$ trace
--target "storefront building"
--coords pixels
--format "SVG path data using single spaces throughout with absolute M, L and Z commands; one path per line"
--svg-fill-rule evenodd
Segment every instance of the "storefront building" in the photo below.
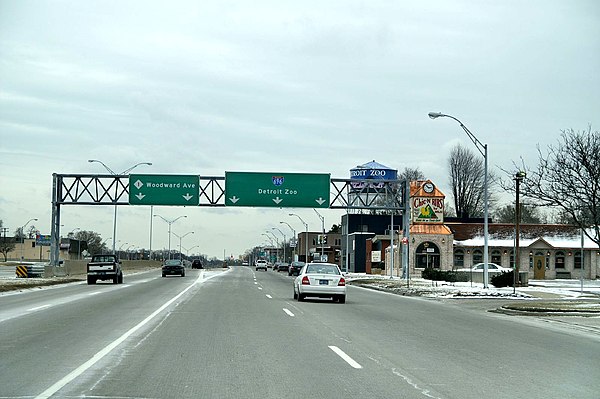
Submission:
M 410 182 L 411 208 L 410 237 L 408 244 L 402 244 L 403 231 L 394 242 L 394 276 L 402 276 L 402 249 L 402 245 L 408 245 L 409 268 L 411 277 L 420 277 L 423 270 L 430 268 L 449 270 L 468 268 L 483 262 L 484 236 L 483 220 L 473 222 L 456 220 L 444 221 L 444 202 L 445 196 L 430 180 Z M 583 264 L 583 279 L 600 279 L 600 250 L 597 244 L 587 237 L 582 238 L 581 230 L 575 226 L 563 225 L 544 225 L 520 224 L 520 237 L 519 268 L 521 272 L 528 271 L 529 279 L 576 279 L 581 278 Z M 504 267 L 513 268 L 515 264 L 515 228 L 513 224 L 500 224 L 488 223 L 488 238 L 489 262 Z M 385 268 L 381 273 L 390 275 L 391 271 L 390 248 L 385 249 Z

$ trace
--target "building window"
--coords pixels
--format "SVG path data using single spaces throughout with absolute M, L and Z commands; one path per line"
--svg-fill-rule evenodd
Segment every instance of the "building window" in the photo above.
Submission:
M 454 251 L 454 267 L 459 268 L 464 267 L 464 250 L 460 249 L 458 249 Z
M 560 251 L 557 251 L 555 254 L 555 268 L 560 269 L 564 269 L 565 267 L 565 256 L 564 252 Z
M 515 254 L 514 250 L 511 250 L 510 252 L 510 256 L 509 261 L 510 267 L 514 269 L 515 267 Z
M 501 251 L 497 250 L 493 250 L 491 254 L 491 262 L 497 264 L 497 265 L 501 265 L 502 263 L 502 258 Z
M 341 246 L 341 238 L 336 238 L 335 241 L 334 245 L 337 246 Z
M 478 249 L 474 249 L 476 250 L 473 250 L 473 265 L 477 264 L 478 263 L 482 263 L 483 261 L 483 251 Z
M 574 253 L 574 268 L 577 269 L 581 269 L 582 261 L 581 251 L 577 251 L 575 252 Z
M 368 232 L 369 228 L 368 230 L 368 225 L 359 225 L 358 227 L 358 231 L 363 232 Z

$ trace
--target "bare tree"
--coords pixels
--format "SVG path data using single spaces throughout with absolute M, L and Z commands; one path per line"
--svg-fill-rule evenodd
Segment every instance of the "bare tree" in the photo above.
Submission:
M 544 220 L 544 216 L 541 215 L 540 208 L 534 207 L 521 203 L 520 211 L 521 223 L 541 224 Z M 514 223 L 516 218 L 515 211 L 515 206 L 511 204 L 496 210 L 495 214 L 496 218 L 495 218 L 498 223 Z
M 484 213 L 484 192 L 485 188 L 484 167 L 484 162 L 483 158 L 459 144 L 457 144 L 451 151 L 448 161 L 450 176 L 450 185 L 454 202 L 454 207 L 457 217 L 482 217 Z M 491 190 L 489 188 L 494 180 L 494 175 L 488 172 L 488 201 L 491 205 L 493 201 Z
M 405 169 L 399 174 L 398 179 L 401 180 L 407 179 L 409 181 L 425 180 L 426 179 L 424 173 L 417 167 L 418 168 L 413 168 L 405 167 Z
M 536 169 L 526 168 L 527 178 L 522 182 L 521 189 L 523 196 L 529 198 L 537 206 L 544 206 L 556 208 L 564 212 L 573 223 L 581 227 L 590 228 L 584 233 L 600 247 L 600 132 L 591 130 L 591 126 L 586 130 L 577 132 L 572 129 L 568 130 L 563 130 L 557 146 L 548 145 L 547 155 L 538 147 L 539 163 Z

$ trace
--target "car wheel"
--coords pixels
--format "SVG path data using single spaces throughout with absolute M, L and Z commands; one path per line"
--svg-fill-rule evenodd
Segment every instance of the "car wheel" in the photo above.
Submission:
M 91 285 L 96 283 L 96 280 L 92 277 L 87 277 L 87 284 L 90 285 Z
M 293 298 L 295 301 L 298 297 L 297 292 L 296 294 L 296 290 L 294 287 L 294 291 Z
M 166 277 L 166 273 L 165 275 L 163 272 L 162 277 Z
M 346 301 L 346 296 L 344 295 L 340 295 L 338 298 L 339 303 L 344 304 Z
M 113 284 L 118 284 L 118 283 L 119 278 L 117 274 L 114 278 L 113 276 Z
M 181 275 L 181 277 L 185 277 L 185 272 L 182 272 Z
M 300 302 L 304 300 L 305 296 L 305 295 L 299 292 L 298 291 L 298 295 L 297 300 Z

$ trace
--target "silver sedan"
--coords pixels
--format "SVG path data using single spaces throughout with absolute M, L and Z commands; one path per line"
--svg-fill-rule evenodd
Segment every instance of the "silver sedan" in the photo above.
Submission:
M 336 264 L 324 263 L 307 263 L 301 270 L 298 275 L 294 280 L 294 298 L 301 302 L 306 297 L 332 298 L 334 301 L 337 300 L 341 303 L 345 303 L 346 297 L 346 281 L 339 268 Z

